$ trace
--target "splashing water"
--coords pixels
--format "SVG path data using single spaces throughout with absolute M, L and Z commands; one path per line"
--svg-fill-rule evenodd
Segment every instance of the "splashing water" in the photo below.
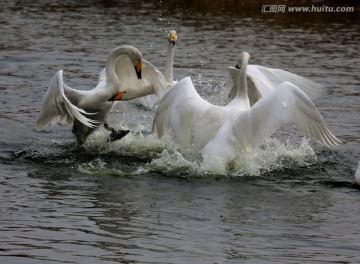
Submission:
M 124 176 L 128 174 L 120 169 L 114 168 L 109 168 L 107 163 L 100 158 L 98 158 L 93 161 L 79 165 L 77 166 L 77 170 L 80 172 L 88 174 L 103 174 L 117 176 Z
M 144 159 L 150 159 L 164 149 L 168 141 L 164 140 L 160 140 L 155 136 L 151 134 L 147 135 L 145 134 L 143 126 L 139 125 L 135 128 L 132 128 L 130 133 L 120 140 L 109 143 L 107 142 L 108 132 L 102 129 L 95 132 L 94 135 L 85 146 L 86 150 L 92 152 L 97 152 L 101 154 L 110 153 L 114 153 L 118 155 L 127 156 L 135 156 Z M 122 126 L 121 128 L 115 128 L 118 129 L 130 129 L 127 127 Z
M 262 174 L 276 170 L 287 168 L 292 168 L 302 166 L 309 166 L 317 161 L 314 151 L 310 145 L 308 139 L 303 138 L 300 145 L 294 143 L 290 140 L 288 140 L 284 143 L 274 138 L 268 138 L 261 146 L 251 153 L 244 152 L 240 153 L 234 161 L 231 170 L 231 174 L 241 176 L 250 175 L 261 176 Z
M 140 167 L 129 174 L 137 174 L 150 171 L 168 175 L 185 177 L 211 175 L 221 175 L 234 177 L 249 176 L 261 176 L 271 171 L 306 166 L 316 163 L 317 159 L 313 149 L 309 143 L 308 138 L 303 138 L 300 143 L 290 138 L 284 142 L 274 138 L 268 138 L 253 152 L 239 152 L 235 160 L 228 164 L 224 163 L 220 157 L 214 158 L 207 167 L 203 165 L 201 159 L 201 153 L 198 148 L 193 147 L 183 148 L 178 145 L 168 136 L 158 139 L 156 135 L 148 134 L 144 134 L 143 127 L 139 126 L 136 129 L 121 140 L 114 142 L 110 144 L 106 142 L 108 134 L 103 130 L 97 131 L 86 146 L 86 151 L 99 154 L 100 155 L 109 154 L 116 159 L 124 156 L 129 157 L 135 157 L 144 160 Z M 120 169 L 117 171 L 109 165 L 100 160 L 90 162 L 87 166 L 81 165 L 78 169 L 84 172 L 92 173 L 97 170 L 115 175 L 122 175 L 125 173 Z
M 237 176 L 260 176 L 271 171 L 286 168 L 292 168 L 302 166 L 309 166 L 317 161 L 315 154 L 307 139 L 303 138 L 300 145 L 294 144 L 289 140 L 284 143 L 276 139 L 266 139 L 264 143 L 253 152 L 249 153 L 244 151 L 239 153 L 235 159 L 230 164 L 226 164 L 220 157 L 216 157 L 205 167 L 201 162 L 201 154 L 196 149 L 192 152 L 187 149 L 185 153 L 178 149 L 173 150 L 165 149 L 158 158 L 151 161 L 150 165 L 151 169 L 158 170 L 164 173 L 177 171 L 194 176 L 205 175 L 224 175 L 236 177 Z

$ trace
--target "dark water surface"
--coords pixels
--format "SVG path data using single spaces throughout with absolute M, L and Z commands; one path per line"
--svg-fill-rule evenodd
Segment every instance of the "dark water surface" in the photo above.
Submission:
M 269 14 L 261 13 L 262 4 L 239 3 L 235 1 L 213 2 L 171 1 L 167 3 L 146 1 L 39 1 L 3 1 L 0 5 L 0 113 L 0 263 L 360 263 L 360 191 L 352 183 L 360 155 L 360 85 L 360 38 L 359 7 L 349 14 L 291 14 L 287 13 Z M 147 60 L 164 70 L 166 44 L 164 36 L 169 29 L 177 29 L 179 39 L 176 49 L 174 75 L 176 79 L 191 76 L 200 94 L 214 103 L 225 103 L 227 91 L 221 87 L 227 75 L 226 67 L 235 65 L 241 50 L 251 53 L 251 63 L 288 70 L 326 85 L 327 91 L 314 102 L 335 134 L 345 142 L 338 149 L 327 149 L 310 140 L 303 139 L 293 130 L 285 130 L 263 144 L 254 154 L 241 154 L 232 167 L 224 172 L 214 166 L 214 171 L 202 171 L 197 160 L 182 152 L 170 140 L 160 141 L 149 132 L 153 113 L 131 102 L 118 104 L 109 118 L 115 126 L 131 128 L 132 132 L 121 141 L 111 144 L 106 143 L 107 132 L 101 129 L 95 133 L 84 147 L 78 147 L 68 127 L 53 126 L 42 132 L 35 131 L 34 124 L 45 92 L 55 72 L 63 68 L 65 83 L 80 90 L 94 88 L 109 51 L 119 45 L 132 45 L 140 49 Z M 341 0 L 332 5 L 341 6 Z

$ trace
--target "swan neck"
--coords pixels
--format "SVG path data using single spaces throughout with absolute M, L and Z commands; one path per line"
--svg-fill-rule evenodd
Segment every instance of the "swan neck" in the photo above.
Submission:
M 140 87 L 135 87 L 141 89 L 130 89 L 127 91 L 126 92 L 122 99 L 124 101 L 130 100 L 141 97 L 149 95 L 156 93 L 155 92 L 154 86 L 151 84 L 146 86 Z
M 247 93 L 247 86 L 246 73 L 248 61 L 245 59 L 244 59 L 241 66 L 240 74 L 240 78 L 239 82 L 241 89 L 242 93 L 248 94 Z
M 244 56 L 242 61 L 240 70 L 236 69 L 229 70 L 232 77 L 234 84 L 233 88 L 236 92 L 236 94 L 234 98 L 229 102 L 228 107 L 235 107 L 236 109 L 249 110 L 250 108 L 250 101 L 249 101 L 246 76 L 247 63 L 248 59 Z
M 168 46 L 167 53 L 165 69 L 165 72 L 164 76 L 167 82 L 171 84 L 173 83 L 173 68 L 174 54 L 175 46 L 170 44 Z
M 128 56 L 129 52 L 127 48 L 128 47 L 120 47 L 110 52 L 106 64 L 106 73 L 108 88 L 112 93 L 115 93 L 119 91 L 121 87 L 121 84 L 117 76 L 116 71 L 116 61 L 118 57 L 122 55 L 126 55 Z

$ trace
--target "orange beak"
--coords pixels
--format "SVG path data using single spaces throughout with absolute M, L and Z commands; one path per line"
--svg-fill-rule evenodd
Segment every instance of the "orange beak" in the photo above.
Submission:
M 121 100 L 126 92 L 120 92 L 116 93 L 113 97 L 108 100 L 109 101 L 117 101 Z

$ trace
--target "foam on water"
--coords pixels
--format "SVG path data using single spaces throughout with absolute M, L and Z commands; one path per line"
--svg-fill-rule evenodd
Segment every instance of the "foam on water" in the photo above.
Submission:
M 115 168 L 109 168 L 107 163 L 100 158 L 98 158 L 93 161 L 79 165 L 77 166 L 77 170 L 80 172 L 88 174 L 99 174 L 99 173 L 108 175 L 119 176 L 125 176 L 127 172 L 122 171 L 121 169 Z
M 304 138 L 299 142 L 292 138 L 290 138 L 284 142 L 275 138 L 266 139 L 254 152 L 249 153 L 244 151 L 239 153 L 234 161 L 229 164 L 224 163 L 221 157 L 217 157 L 209 163 L 211 165 L 204 166 L 201 161 L 201 153 L 199 149 L 194 147 L 183 148 L 176 144 L 170 137 L 166 136 L 160 139 L 155 135 L 142 132 L 143 128 L 139 126 L 125 137 L 118 141 L 110 143 L 106 142 L 108 132 L 103 130 L 98 130 L 86 145 L 86 151 L 98 154 L 100 158 L 87 164 L 82 164 L 78 169 L 83 172 L 94 173 L 95 171 L 112 174 L 112 175 L 141 174 L 151 171 L 167 175 L 192 177 L 190 176 L 219 175 L 236 177 L 245 176 L 261 176 L 267 173 L 275 170 L 288 169 L 306 166 L 316 163 L 317 159 L 313 149 L 309 143 L 308 139 Z M 130 172 L 125 172 L 120 169 L 114 168 L 101 159 L 103 154 L 110 154 L 113 158 L 126 156 L 139 158 L 145 162 L 140 163 L 137 169 Z
M 188 149 L 185 153 L 178 149 L 173 150 L 165 149 L 158 158 L 153 159 L 150 164 L 151 169 L 160 171 L 166 173 L 178 171 L 191 175 L 215 175 L 240 176 L 259 176 L 272 171 L 287 168 L 296 168 L 302 166 L 309 166 L 317 161 L 315 154 L 307 139 L 303 138 L 302 143 L 298 144 L 293 143 L 289 140 L 284 143 L 276 139 L 268 139 L 258 148 L 253 152 L 239 152 L 236 159 L 229 164 L 224 163 L 221 157 L 215 157 L 208 165 L 204 166 L 201 162 L 201 157 L 196 149 L 192 154 Z
M 145 159 L 152 157 L 163 150 L 168 142 L 165 140 L 160 140 L 154 135 L 147 133 L 149 135 L 145 135 L 144 128 L 140 125 L 134 129 L 131 129 L 130 133 L 120 140 L 108 143 L 107 140 L 109 133 L 108 131 L 101 129 L 95 132 L 93 136 L 89 140 L 85 146 L 86 150 L 91 152 L 106 153 L 117 153 L 118 155 L 133 156 Z M 116 129 L 129 129 L 123 126 L 120 128 L 116 127 Z

